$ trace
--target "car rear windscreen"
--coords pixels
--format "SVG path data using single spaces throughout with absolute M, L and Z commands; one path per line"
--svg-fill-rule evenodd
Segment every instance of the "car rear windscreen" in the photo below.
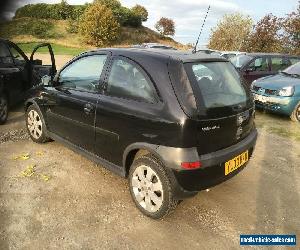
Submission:
M 210 109 L 231 106 L 247 102 L 248 97 L 244 87 L 241 83 L 239 75 L 237 71 L 230 62 L 219 61 L 221 62 L 209 62 L 189 63 L 185 65 L 189 76 L 190 81 L 193 82 L 194 88 L 195 96 L 201 96 L 202 102 L 206 109 Z

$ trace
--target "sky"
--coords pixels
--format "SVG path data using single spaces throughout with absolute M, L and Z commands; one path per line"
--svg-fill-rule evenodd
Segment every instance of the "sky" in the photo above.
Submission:
M 174 38 L 175 40 L 184 44 L 189 43 L 195 43 L 208 7 L 211 4 L 211 8 L 199 42 L 200 46 L 208 43 L 211 30 L 221 19 L 224 14 L 228 14 L 236 12 L 241 12 L 242 14 L 249 15 L 255 22 L 262 18 L 265 14 L 272 13 L 279 17 L 284 17 L 286 14 L 296 10 L 298 4 L 298 0 L 226 0 L 120 0 L 122 4 L 127 7 L 131 7 L 137 4 L 143 5 L 148 10 L 149 14 L 148 20 L 143 25 L 153 29 L 156 22 L 162 17 L 172 18 L 175 21 L 176 31 Z M 5 13 L 7 17 L 12 17 L 15 10 L 19 7 L 26 4 L 31 3 L 43 2 L 48 3 L 59 3 L 61 0 L 10 0 L 12 3 Z M 66 0 L 70 4 L 83 4 L 86 2 L 92 2 L 92 0 Z

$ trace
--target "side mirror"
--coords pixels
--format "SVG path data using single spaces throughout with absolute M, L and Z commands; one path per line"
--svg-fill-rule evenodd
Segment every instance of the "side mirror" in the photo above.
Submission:
M 46 75 L 42 77 L 41 80 L 41 84 L 44 86 L 52 86 L 52 80 L 50 76 Z

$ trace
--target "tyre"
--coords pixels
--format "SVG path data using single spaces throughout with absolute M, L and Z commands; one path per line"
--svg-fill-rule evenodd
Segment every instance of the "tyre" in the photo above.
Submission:
M 8 101 L 5 95 L 1 95 L 0 93 L 0 125 L 4 124 L 6 121 L 8 117 Z
M 32 106 L 29 106 L 26 112 L 26 124 L 27 130 L 32 140 L 37 143 L 44 143 L 50 140 L 48 139 L 47 134 L 45 123 L 42 115 L 38 108 L 37 109 L 34 105 L 30 105 Z
M 129 172 L 129 185 L 130 191 L 132 198 L 136 205 L 143 214 L 154 219 L 160 219 L 167 215 L 175 209 L 178 203 L 178 200 L 174 199 L 172 191 L 171 184 L 166 171 L 163 165 L 156 158 L 149 154 L 141 156 L 140 158 L 134 160 Z
M 290 117 L 291 119 L 292 120 L 298 122 L 300 122 L 300 101 L 296 106 Z

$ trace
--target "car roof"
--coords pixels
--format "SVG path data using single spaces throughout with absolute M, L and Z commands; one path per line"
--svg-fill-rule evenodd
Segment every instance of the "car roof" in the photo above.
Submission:
M 270 56 L 278 56 L 293 57 L 300 57 L 296 55 L 283 54 L 277 53 L 261 53 L 255 52 L 257 53 L 246 53 L 243 55 L 254 56 L 252 57 L 261 56 L 265 56 L 263 55 Z
M 95 53 L 103 51 L 110 51 L 115 55 L 122 55 L 130 57 L 139 57 L 143 56 L 148 57 L 154 57 L 166 60 L 172 59 L 176 61 L 180 61 L 184 63 L 190 62 L 205 61 L 228 61 L 228 60 L 219 56 L 201 53 L 193 53 L 189 51 L 173 50 L 158 49 L 144 48 L 107 48 L 103 49 L 99 49 L 91 51 L 85 52 L 82 54 L 89 53 Z

